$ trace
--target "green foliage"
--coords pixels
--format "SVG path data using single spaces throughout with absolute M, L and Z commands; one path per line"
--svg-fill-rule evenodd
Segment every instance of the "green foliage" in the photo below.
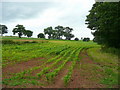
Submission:
M 18 25 L 20 24 L 16 25 L 16 29 L 15 27 L 12 32 L 13 32 L 14 36 L 17 32 L 20 39 L 22 35 L 26 35 L 25 28 L 23 25 Z
M 120 49 L 113 48 L 109 47 L 111 48 L 106 47 L 102 47 L 101 49 L 103 52 L 110 53 L 117 55 L 118 55 L 119 59 L 120 57 Z
M 82 46 L 81 48 L 77 48 L 79 49 L 75 52 L 74 51 L 75 55 L 75 56 L 73 60 L 72 59 L 72 64 L 69 68 L 69 70 L 67 74 L 67 76 L 66 74 L 63 78 L 64 82 L 64 84 L 66 87 L 69 82 L 71 78 L 74 67 L 76 63 L 76 61 L 80 60 L 78 59 L 80 51 L 84 48 Z M 73 53 L 73 55 L 74 55 L 74 54 Z M 73 57 L 73 56 L 72 55 L 72 57 Z
M 55 76 L 58 75 L 59 72 L 65 65 L 73 56 L 76 50 L 75 48 L 70 54 L 70 56 L 65 59 L 62 64 L 57 67 L 59 68 L 54 69 L 53 72 L 47 73 L 46 75 L 46 79 L 50 82 L 52 82 Z
M 25 30 L 25 35 L 27 35 L 27 37 L 31 37 L 33 33 L 33 32 L 29 30 Z
M 58 39 L 62 39 L 61 36 L 63 36 L 64 28 L 65 27 L 61 26 L 57 25 L 59 26 L 55 27 L 56 33 L 55 32 L 56 37 L 54 38 Z
M 79 38 L 76 38 L 73 40 L 78 41 L 79 41 Z
M 65 78 L 63 78 L 65 86 L 67 85 L 70 80 L 72 72 L 70 72 L 65 76 L 63 77 Z
M 2 83 L 5 85 L 14 86 L 23 85 L 27 83 L 34 85 L 40 85 L 41 83 L 36 80 L 32 80 L 22 79 L 15 79 L 11 78 L 13 79 L 4 79 L 4 81 Z
M 27 31 L 23 25 L 18 25 L 20 24 L 16 25 L 12 32 L 13 32 L 14 36 L 17 32 L 20 39 L 22 35 L 24 35 L 28 37 L 31 37 L 33 33 L 32 31 L 28 30 Z
M 72 29 L 74 28 L 66 27 L 65 26 L 64 35 L 66 38 L 66 40 L 72 40 L 70 39 L 74 37 L 74 35 L 70 33 L 74 30 Z
M 118 65 L 119 61 L 117 60 L 119 60 L 117 55 L 111 54 L 110 52 L 108 53 L 107 51 L 107 53 L 100 50 L 100 47 L 99 49 L 97 48 L 92 48 L 88 50 L 88 55 L 91 56 L 91 57 L 95 63 L 97 63 L 99 67 L 101 67 L 103 71 L 104 77 L 101 77 L 101 79 L 100 83 L 104 84 L 111 88 L 113 88 L 115 84 L 116 85 L 117 85 L 119 81 L 118 76 L 119 78 L 119 71 L 118 73 L 119 69 L 119 66 Z
M 91 10 L 90 9 L 90 13 L 87 17 L 86 21 L 87 23 L 85 24 L 88 24 L 88 29 L 89 27 L 92 31 L 93 30 L 95 31 L 91 33 L 95 36 L 94 41 L 98 42 L 100 44 L 110 47 L 120 48 L 120 44 L 119 33 L 120 33 L 119 26 L 120 18 L 118 12 L 119 14 L 120 8 L 119 6 L 120 2 L 96 2 L 93 6 Z
M 54 63 L 53 63 L 48 67 L 44 68 L 41 72 L 36 75 L 39 77 L 40 77 L 47 72 L 48 72 L 48 70 L 52 68 L 65 58 L 69 53 L 71 49 L 67 51 L 66 51 L 64 55 L 62 57 L 55 60 Z M 50 62 L 52 60 L 47 61 Z M 51 73 L 51 75 L 52 75 L 52 74 Z M 51 78 L 51 77 L 50 76 L 50 78 Z
M 107 86 L 112 88 L 113 85 L 117 85 L 118 83 L 118 76 L 119 78 L 118 73 L 116 73 L 110 68 L 105 68 L 105 74 L 107 74 L 107 76 L 101 80 L 101 83 L 104 84 L 109 85 Z
M 83 41 L 87 41 L 86 42 L 90 41 L 90 38 L 84 38 Z
M 56 26 L 54 31 L 52 27 L 45 28 L 44 30 L 44 34 L 48 34 L 48 38 L 51 39 L 62 39 L 62 36 L 66 37 L 66 40 L 72 40 L 70 39 L 74 37 L 75 36 L 72 34 L 70 33 L 74 30 L 73 29 L 69 27 L 65 27 L 58 25 L 57 28 Z
M 51 39 L 52 35 L 51 37 L 53 31 L 52 27 L 49 27 L 44 29 L 44 33 L 45 35 L 48 34 L 48 36 L 49 34 L 48 39 Z
M 8 31 L 7 29 L 8 29 L 6 25 L 1 25 L 0 23 L 0 33 L 1 35 L 9 32 Z
M 36 36 L 39 38 L 45 38 L 45 35 L 42 33 L 40 33 Z

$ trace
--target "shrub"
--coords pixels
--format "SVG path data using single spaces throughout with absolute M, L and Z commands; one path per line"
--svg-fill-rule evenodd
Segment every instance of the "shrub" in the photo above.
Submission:
M 83 41 L 87 41 L 86 42 L 90 41 L 90 38 L 84 38 Z
M 79 41 L 79 39 L 77 38 L 73 39 L 76 41 Z

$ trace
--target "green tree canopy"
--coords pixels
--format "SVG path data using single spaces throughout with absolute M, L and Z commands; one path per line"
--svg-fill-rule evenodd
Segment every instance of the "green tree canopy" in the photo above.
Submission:
M 79 41 L 79 37 L 78 39 L 77 37 L 73 40 L 78 41 Z
M 39 38 L 45 38 L 45 35 L 42 33 L 40 33 L 36 36 Z
M 52 37 L 51 38 L 53 31 L 52 27 L 49 27 L 44 29 L 44 34 L 48 34 L 49 35 L 48 38 L 51 39 Z
M 27 37 L 31 37 L 33 33 L 33 32 L 29 30 L 25 30 L 25 35 L 27 35 Z
M 86 42 L 90 41 L 90 38 L 84 38 L 83 41 L 87 41 Z
M 74 30 L 72 29 L 74 28 L 66 27 L 64 29 L 64 35 L 66 38 L 66 40 L 72 40 L 70 39 L 74 37 L 74 35 L 70 33 Z
M 1 36 L 6 33 L 8 33 L 8 30 L 6 29 L 8 29 L 6 25 L 1 25 L 0 23 L 0 32 Z
M 18 25 L 20 24 L 16 25 L 16 29 L 15 27 L 12 32 L 13 32 L 14 36 L 17 32 L 19 37 L 20 39 L 22 35 L 26 35 L 26 32 L 24 31 L 26 31 L 24 26 L 22 25 Z
M 93 34 L 95 38 L 94 37 L 94 41 L 98 42 L 100 44 L 104 45 L 108 47 L 112 47 L 119 48 L 120 46 L 120 41 L 119 36 L 120 32 L 119 27 L 120 18 L 119 16 L 120 6 L 119 8 L 120 2 L 96 2 L 93 6 L 91 10 L 90 9 L 90 13 L 87 17 L 86 21 L 87 23 L 85 24 L 88 24 L 88 29 L 89 27 L 92 31 L 93 30 L 95 31 L 91 33 Z
M 74 37 L 75 36 L 71 33 L 73 30 L 73 29 L 69 27 L 64 27 L 59 25 L 57 26 L 53 29 L 52 27 L 45 28 L 44 30 L 44 34 L 48 34 L 48 39 L 62 39 L 63 36 L 66 37 L 66 40 L 72 40 L 70 39 Z
M 57 25 L 59 26 L 55 27 L 55 29 L 57 33 L 56 32 L 57 36 L 57 39 L 62 39 L 61 35 L 62 36 L 63 36 L 64 28 L 63 26 Z

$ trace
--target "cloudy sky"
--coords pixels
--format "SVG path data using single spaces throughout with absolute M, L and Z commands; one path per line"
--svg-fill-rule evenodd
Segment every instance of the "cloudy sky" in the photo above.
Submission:
M 33 36 L 31 37 L 37 37 L 37 34 L 43 32 L 44 28 L 51 26 L 54 28 L 56 26 L 61 25 L 65 27 L 69 26 L 70 27 L 74 29 L 74 31 L 72 32 L 75 36 L 76 37 L 80 38 L 83 37 L 89 37 L 93 40 L 93 36 L 91 34 L 91 30 L 87 28 L 87 25 L 85 25 L 85 21 L 86 17 L 89 13 L 88 11 L 92 8 L 92 6 L 95 2 L 95 0 L 2 0 L 2 2 L 0 4 L 0 12 L 2 9 L 2 14 L 0 14 L 0 22 L 1 24 L 5 24 L 8 27 L 9 33 L 4 35 L 14 35 L 12 34 L 12 30 L 17 24 L 21 24 L 24 25 L 27 30 L 29 30 L 33 31 Z

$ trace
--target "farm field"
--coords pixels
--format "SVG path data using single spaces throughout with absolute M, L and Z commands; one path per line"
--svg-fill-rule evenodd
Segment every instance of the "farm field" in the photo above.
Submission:
M 118 82 L 118 68 L 119 70 L 118 61 L 118 57 L 119 56 L 108 53 L 101 51 L 101 46 L 91 41 L 89 42 L 77 41 L 53 40 L 35 39 L 29 38 L 25 38 L 21 39 L 13 37 L 5 37 L 3 38 L 2 51 L 2 84 L 3 88 L 117 88 L 119 87 Z

